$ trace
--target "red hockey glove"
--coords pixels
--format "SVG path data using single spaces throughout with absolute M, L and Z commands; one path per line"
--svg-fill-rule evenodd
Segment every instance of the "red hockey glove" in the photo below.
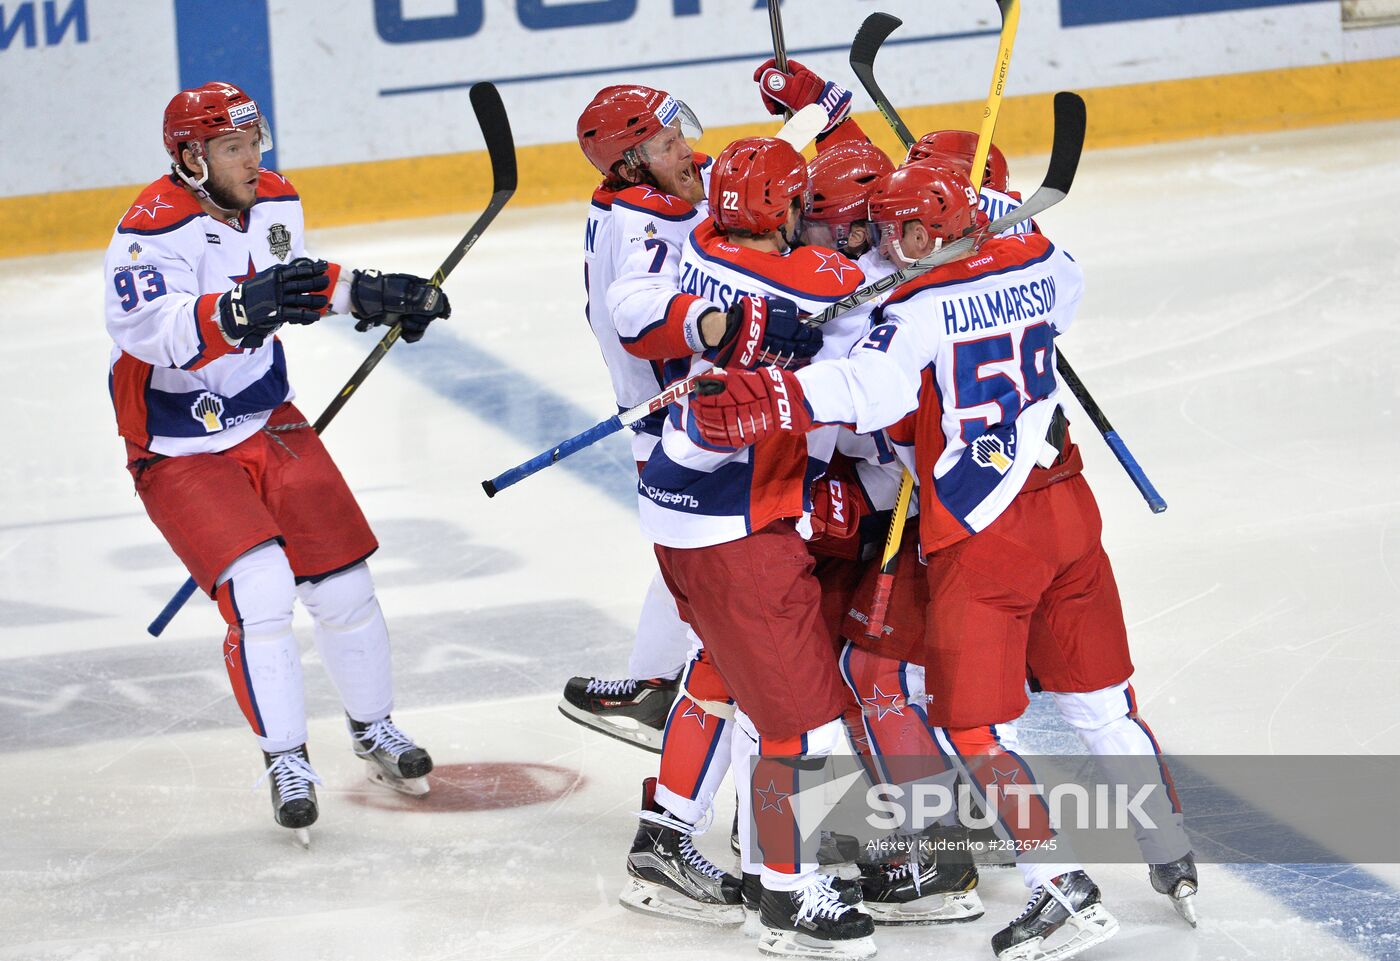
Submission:
M 777 70 L 775 59 L 771 58 L 756 69 L 752 79 L 759 83 L 765 108 L 772 114 L 779 115 L 785 110 L 795 113 L 802 108 L 814 103 L 819 103 L 828 115 L 828 122 L 822 133 L 827 134 L 848 117 L 851 107 L 852 96 L 849 90 L 833 82 L 828 82 L 797 61 L 788 59 L 786 73 Z
M 780 368 L 767 366 L 754 371 L 718 372 L 702 377 L 690 404 L 691 415 L 702 438 L 712 445 L 737 449 L 757 442 L 768 436 L 782 431 L 800 434 L 812 429 L 814 423 L 800 383 L 794 374 Z
M 836 476 L 843 472 L 833 465 L 838 474 L 828 474 L 814 484 L 812 495 L 813 506 L 811 515 L 812 535 L 808 543 L 813 553 L 853 560 L 859 560 L 862 548 L 860 533 L 861 521 L 870 508 L 858 484 L 843 476 Z M 849 473 L 854 476 L 853 467 Z

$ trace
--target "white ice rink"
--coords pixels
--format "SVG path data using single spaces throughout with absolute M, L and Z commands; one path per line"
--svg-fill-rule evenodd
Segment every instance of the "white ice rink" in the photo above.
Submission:
M 312 759 L 326 782 L 309 852 L 272 822 L 257 749 L 229 692 L 219 652 L 222 624 L 211 604 L 198 596 L 157 641 L 143 628 L 186 575 L 134 497 L 108 403 L 99 252 L 0 262 L 0 395 L 9 414 L 0 516 L 0 959 L 246 959 L 372 961 L 498 958 L 757 958 L 740 934 L 638 916 L 617 905 L 641 782 L 656 758 L 565 721 L 554 705 L 569 674 L 621 674 L 651 560 L 637 530 L 628 448 L 618 437 L 487 501 L 478 483 L 613 412 L 608 383 L 582 313 L 582 205 L 505 212 L 448 282 L 455 312 L 420 344 L 397 346 L 325 435 L 384 545 L 372 564 L 395 641 L 399 722 L 433 753 L 440 767 L 426 804 L 391 796 L 361 780 L 331 689 L 306 638 Z M 1086 154 L 1073 194 L 1041 224 L 1085 266 L 1090 290 L 1063 347 L 1171 506 L 1153 517 L 1081 414 L 1074 419 L 1128 611 L 1143 714 L 1172 753 L 1389 754 L 1400 752 L 1400 395 L 1400 122 Z M 1400 958 L 1400 870 L 1395 866 L 1254 869 L 1203 865 L 1199 929 L 1191 932 L 1149 888 L 1141 866 L 1090 866 L 1123 930 L 1086 960 Z M 471 222 L 464 216 L 312 233 L 313 250 L 343 263 L 428 273 Z M 991 959 L 989 938 L 1025 901 L 1018 872 L 984 871 L 985 919 L 953 928 L 877 929 L 881 958 Z M 375 342 L 339 321 L 283 333 L 301 408 L 314 417 Z M 1038 711 L 1024 725 L 1031 744 L 1052 745 L 1064 735 Z M 1013 158 L 1013 181 L 1038 181 L 1044 158 Z M 700 843 L 727 867 L 727 831 L 718 828 Z

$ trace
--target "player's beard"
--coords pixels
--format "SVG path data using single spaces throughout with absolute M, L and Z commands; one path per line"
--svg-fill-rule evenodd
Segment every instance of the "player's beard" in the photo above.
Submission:
M 203 187 L 209 196 L 211 202 L 221 209 L 239 214 L 246 212 L 252 204 L 242 202 L 221 184 L 216 181 L 214 177 L 210 177 Z

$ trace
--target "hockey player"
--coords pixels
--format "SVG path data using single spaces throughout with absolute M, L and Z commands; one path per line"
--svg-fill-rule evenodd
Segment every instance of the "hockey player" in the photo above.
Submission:
M 927 555 L 930 598 L 926 641 L 915 659 L 927 665 L 928 717 L 984 794 L 1025 761 L 996 739 L 996 725 L 1017 717 L 1026 708 L 1022 666 L 1029 661 L 1044 685 L 1079 707 L 1079 730 L 1126 739 L 1128 726 L 1139 731 L 1131 711 L 1112 707 L 1115 691 L 1121 705 L 1131 670 L 1116 589 L 1099 541 L 1099 519 L 1063 425 L 1053 361 L 1053 337 L 1068 326 L 1082 289 L 1082 274 L 1072 260 L 1039 234 L 987 240 L 975 258 L 935 270 L 900 287 L 882 307 L 875 326 L 850 357 L 801 370 L 717 375 L 692 404 L 697 432 L 714 442 L 743 429 L 762 440 L 792 437 L 822 423 L 850 423 L 864 431 L 889 427 L 913 412 L 912 445 L 899 452 L 920 483 L 920 547 Z M 1002 958 L 1068 957 L 1115 934 L 1118 924 L 1102 905 L 1098 889 L 1077 864 L 1028 857 L 1020 862 L 1031 897 L 1024 912 L 993 937 L 993 950 Z M 974 228 L 976 202 L 970 183 L 957 173 L 914 165 L 881 180 L 871 198 L 869 211 L 890 251 L 910 263 Z M 1054 836 L 1042 808 L 1027 805 L 1029 829 L 1016 831 L 1017 839 L 1043 843 Z M 1068 923 L 1069 940 L 1048 949 L 1043 941 Z
M 644 532 L 655 542 L 659 564 L 687 622 L 697 630 L 736 704 L 736 724 L 758 743 L 760 773 L 751 793 L 764 856 L 760 881 L 761 949 L 771 953 L 816 953 L 822 956 L 863 957 L 873 953 L 870 919 L 841 898 L 829 880 L 773 838 L 793 838 L 792 810 L 780 797 L 795 791 L 797 756 L 828 754 L 844 735 L 841 719 L 846 702 L 829 636 L 823 631 L 811 558 L 795 525 L 809 506 L 804 495 L 830 455 L 830 436 L 751 446 L 739 429 L 719 441 L 700 438 L 684 401 L 669 407 L 661 443 L 641 475 L 639 501 Z M 801 155 L 783 141 L 755 138 L 734 142 L 717 158 L 709 187 L 711 216 L 688 239 L 680 261 L 681 291 L 726 305 L 746 300 L 749 323 L 737 349 L 728 358 L 708 349 L 666 366 L 668 383 L 705 370 L 720 360 L 734 370 L 750 366 L 776 316 L 795 317 L 797 311 L 817 312 L 854 290 L 861 278 L 859 269 L 840 253 L 816 247 L 792 247 L 809 182 Z M 816 345 L 842 353 L 860 331 L 818 331 L 811 329 L 785 353 L 811 356 Z M 782 369 L 764 365 L 757 377 Z
M 708 299 L 678 292 L 680 249 L 692 229 L 705 218 L 708 207 L 702 192 L 711 161 L 692 152 L 684 134 L 700 130 L 689 109 L 663 92 L 640 86 L 617 86 L 602 89 L 579 118 L 580 147 L 605 179 L 593 196 L 586 233 L 585 275 L 590 323 L 606 360 L 620 408 L 631 407 L 660 391 L 659 371 L 666 360 L 711 348 L 730 356 L 748 326 L 745 300 L 720 309 Z M 686 652 L 698 643 L 679 619 L 673 599 L 658 575 L 646 600 L 630 667 L 632 678 L 616 681 L 580 677 L 570 680 L 561 709 L 573 719 L 637 743 L 644 737 L 662 750 L 659 778 L 644 783 L 641 819 L 627 863 L 628 881 L 621 897 L 623 905 L 639 910 L 720 925 L 740 921 L 738 880 L 723 873 L 695 850 L 692 838 L 708 821 L 712 798 L 729 767 L 733 707 L 702 651 Z M 759 352 L 796 350 L 784 338 L 802 329 L 794 317 L 777 319 L 759 340 Z M 633 436 L 634 458 L 642 468 L 653 453 L 660 431 L 660 414 Z M 681 664 L 686 665 L 683 695 L 675 696 Z
M 378 544 L 330 456 L 292 401 L 279 328 L 316 323 L 328 312 L 353 314 L 360 330 L 399 319 L 405 341 L 418 341 L 433 319 L 450 316 L 448 297 L 426 280 L 409 275 L 350 270 L 305 256 L 301 201 L 289 181 L 258 163 L 272 141 L 256 102 L 232 84 L 211 83 L 175 95 L 164 113 L 164 142 L 173 170 L 144 189 L 119 222 L 106 255 L 105 316 L 113 342 L 109 386 L 135 487 L 150 517 L 201 588 L 215 599 L 228 627 L 222 653 L 237 702 L 262 747 L 276 821 L 300 835 L 317 819 L 316 773 L 309 763 L 300 656 L 292 630 L 292 605 L 299 596 L 314 620 L 317 649 L 342 699 L 355 753 L 368 762 L 370 777 L 406 793 L 424 794 L 432 759 L 393 723 L 389 639 L 366 562 Z
M 640 85 L 619 85 L 602 89 L 581 114 L 576 130 L 583 153 L 604 178 L 591 200 L 585 235 L 585 278 L 588 318 L 606 363 L 620 410 L 635 406 L 659 392 L 660 367 L 665 361 L 717 345 L 728 334 L 733 339 L 736 322 L 706 298 L 678 294 L 679 253 L 686 237 L 708 214 L 706 195 L 711 159 L 693 151 L 687 139 L 700 136 L 701 125 L 687 105 L 663 91 Z M 659 750 L 666 717 L 677 691 L 678 676 L 693 644 L 676 614 L 673 601 L 658 574 L 646 594 L 626 678 L 573 677 L 566 686 L 559 710 L 575 721 L 652 750 Z M 848 122 L 851 94 L 791 61 L 789 75 L 771 69 L 771 62 L 758 68 L 785 101 L 764 100 L 774 114 L 821 101 L 829 117 L 820 139 L 864 138 L 853 122 Z M 662 411 L 634 426 L 633 459 L 644 465 L 659 437 Z

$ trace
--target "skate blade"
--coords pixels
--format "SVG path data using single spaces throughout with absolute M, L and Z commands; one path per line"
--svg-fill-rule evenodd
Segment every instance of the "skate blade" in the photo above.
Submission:
M 1173 907 L 1180 917 L 1184 920 L 1193 928 L 1197 928 L 1197 915 L 1194 900 L 1197 889 L 1188 882 L 1182 881 L 1177 887 L 1171 898 Z
M 741 935 L 748 939 L 756 940 L 764 934 L 765 928 L 761 921 L 759 910 L 745 908 Z
M 1119 922 L 1100 904 L 1095 904 L 1069 917 L 1052 935 L 1060 934 L 1067 928 L 1071 929 L 1070 937 L 1051 948 L 1045 948 L 1043 938 L 1034 938 L 1008 949 L 997 956 L 1000 961 L 1063 961 L 1109 939 L 1119 931 Z
M 561 701 L 558 706 L 560 713 L 569 719 L 585 727 L 655 754 L 660 754 L 663 732 L 641 724 L 633 718 L 621 717 L 605 719 L 581 710 L 566 701 Z
M 291 829 L 293 841 L 297 844 L 304 850 L 309 850 L 311 841 L 309 828 L 301 828 Z
M 409 796 L 420 797 L 427 795 L 430 789 L 427 776 L 416 778 L 396 778 L 387 773 L 375 762 L 371 760 L 367 762 L 370 766 L 366 773 L 367 779 L 372 782 L 386 787 L 398 793 Z
M 766 955 L 782 957 L 805 957 L 823 959 L 863 959 L 873 957 L 877 950 L 873 937 L 868 936 L 842 940 L 826 940 L 811 937 L 802 933 L 763 926 L 758 943 L 759 952 Z
M 903 904 L 894 904 L 875 902 L 865 902 L 875 923 L 885 925 L 937 924 L 968 922 L 982 917 L 985 912 L 980 897 L 975 890 L 936 895 L 931 895 Z
M 618 898 L 622 906 L 641 913 L 666 917 L 703 924 L 728 927 L 742 924 L 744 920 L 744 908 L 740 905 L 709 904 L 697 901 L 662 886 L 634 878 L 630 878 Z

